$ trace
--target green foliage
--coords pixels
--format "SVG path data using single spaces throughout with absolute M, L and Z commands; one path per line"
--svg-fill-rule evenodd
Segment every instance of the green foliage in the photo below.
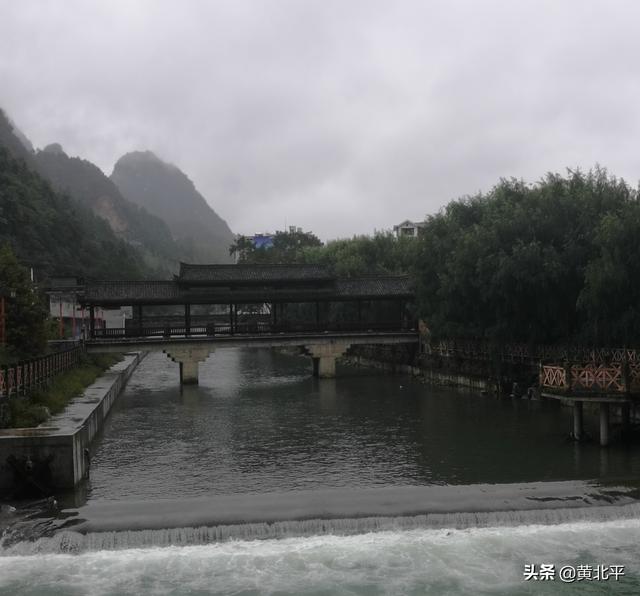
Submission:
M 22 160 L 15 159 L 6 148 L 0 146 L 0 243 L 9 244 L 21 262 L 27 263 L 46 276 L 81 276 L 123 279 L 144 277 L 144 266 L 139 254 L 130 246 L 116 238 L 106 222 L 92 214 L 90 210 L 65 196 L 58 194 Z
M 273 246 L 256 248 L 251 239 L 243 236 L 236 239 L 229 249 L 229 254 L 233 256 L 238 255 L 238 263 L 258 263 L 262 264 L 295 263 L 305 263 L 305 250 L 322 247 L 322 242 L 312 233 L 297 231 L 283 232 L 277 231 L 273 240 Z
M 238 255 L 239 263 L 296 263 L 319 264 L 327 266 L 339 276 L 348 277 L 360 275 L 406 273 L 413 269 L 418 251 L 418 245 L 413 238 L 403 237 L 399 239 L 389 232 L 380 232 L 371 237 L 367 236 L 357 236 L 350 239 L 335 240 L 324 245 L 313 233 L 296 232 L 277 232 L 274 238 L 273 246 L 269 248 L 255 248 L 250 237 L 239 237 L 230 248 L 230 255 Z
M 405 237 L 397 238 L 391 232 L 380 232 L 371 237 L 367 236 L 357 236 L 351 239 L 343 239 L 330 242 L 325 246 L 306 248 L 303 252 L 303 261 L 309 263 L 317 263 L 329 266 L 339 276 L 348 277 L 371 274 L 386 274 L 407 273 L 413 270 L 416 261 L 418 245 L 414 238 Z
M 189 260 L 200 263 L 229 262 L 228 246 L 233 240 L 233 235 L 226 222 L 213 210 L 188 177 L 178 168 L 161 160 L 149 151 L 129 153 L 120 158 L 114 168 L 111 179 L 117 186 L 123 197 L 159 217 L 165 221 L 184 256 Z
M 36 291 L 30 279 L 29 271 L 20 264 L 7 244 L 0 248 L 0 293 L 4 294 L 5 310 L 6 348 L 0 357 L 6 361 L 37 356 L 43 353 L 46 347 L 48 324 L 48 314 L 41 296 Z
M 110 179 L 96 166 L 90 162 L 79 158 L 71 158 L 61 151 L 44 150 L 35 154 L 34 159 L 38 170 L 52 185 L 59 192 L 68 193 L 70 197 L 84 205 L 109 222 L 111 227 L 118 236 L 138 247 L 144 256 L 146 265 L 166 278 L 174 270 L 180 259 L 188 257 L 175 242 L 166 223 L 161 219 L 123 198 L 115 183 Z
M 47 389 L 36 392 L 27 399 L 15 398 L 10 401 L 11 427 L 16 428 L 22 428 L 36 426 L 47 419 L 46 410 L 54 415 L 62 411 L 71 399 L 78 396 L 106 370 L 122 358 L 117 355 L 103 354 L 105 355 L 86 355 L 77 367 L 57 376 Z
M 537 342 L 606 340 L 619 342 L 630 338 L 624 329 L 632 329 L 637 342 L 640 338 L 640 323 L 633 305 L 637 303 L 638 289 L 633 290 L 633 274 L 637 276 L 639 255 L 632 238 L 640 231 L 636 192 L 601 168 L 585 173 L 569 171 L 566 177 L 551 173 L 535 185 L 527 185 L 517 180 L 503 180 L 489 193 L 452 202 L 440 213 L 429 218 L 420 236 L 416 268 L 420 312 L 437 335 L 485 337 L 490 339 Z M 606 319 L 607 337 L 602 332 L 602 324 Z
M 585 271 L 585 285 L 579 297 L 578 304 L 586 312 L 591 327 L 589 331 L 597 343 L 608 344 L 614 341 L 626 345 L 637 344 L 640 334 L 640 245 L 638 241 L 640 229 L 640 205 L 634 203 L 621 213 L 609 213 L 602 218 L 595 230 L 594 243 L 597 254 L 588 264 Z

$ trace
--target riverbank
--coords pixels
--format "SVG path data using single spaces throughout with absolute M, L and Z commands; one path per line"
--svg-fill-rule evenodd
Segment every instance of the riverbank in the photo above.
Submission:
M 56 489 L 73 487 L 87 475 L 90 464 L 90 448 L 92 440 L 100 430 L 114 402 L 141 359 L 141 353 L 126 354 L 121 361 L 113 365 L 90 385 L 77 397 L 73 398 L 62 412 L 35 428 L 0 429 L 0 491 L 16 496 L 46 496 Z
M 10 421 L 9 428 L 26 428 L 35 427 L 47 421 L 51 416 L 62 412 L 69 402 L 74 398 L 78 396 L 101 375 L 115 364 L 122 360 L 122 356 L 109 354 L 85 354 L 79 366 L 61 374 L 54 379 L 50 386 L 36 391 L 31 396 L 14 398 L 9 401 Z
M 529 363 L 503 362 L 498 366 L 488 360 L 468 360 L 454 356 L 446 357 L 428 354 L 418 354 L 416 350 L 397 350 L 387 346 L 372 345 L 370 346 L 355 346 L 345 361 L 351 365 L 368 367 L 393 373 L 411 375 L 433 386 L 463 389 L 498 398 L 513 398 L 546 399 L 541 393 L 538 384 L 539 367 Z M 615 440 L 628 440 L 638 433 L 632 426 L 640 424 L 640 407 L 632 405 L 627 417 L 631 424 L 625 423 L 623 407 L 612 403 L 609 409 L 611 418 L 614 423 L 612 430 Z M 599 415 L 599 404 L 586 401 L 584 405 L 584 411 L 595 418 Z M 573 400 L 559 397 L 557 401 L 562 407 L 573 410 L 574 404 Z M 599 434 L 592 429 L 586 436 L 590 440 Z

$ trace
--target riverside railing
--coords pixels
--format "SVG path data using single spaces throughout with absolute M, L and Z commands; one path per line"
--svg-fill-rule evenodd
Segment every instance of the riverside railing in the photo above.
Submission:
M 631 365 L 636 363 L 640 364 L 640 350 L 625 348 L 595 348 L 582 346 L 562 345 L 531 345 L 519 343 L 495 343 L 478 340 L 441 340 L 429 343 L 425 347 L 425 353 L 445 357 L 456 357 L 473 360 L 485 360 L 498 359 L 505 362 L 524 363 L 564 362 L 606 364 L 627 362 Z
M 594 362 L 581 363 L 577 364 L 567 362 L 561 365 L 542 364 L 540 368 L 540 386 L 551 391 L 578 394 L 591 394 L 595 393 L 604 394 L 626 394 L 640 392 L 640 362 L 624 360 L 621 362 L 615 361 L 605 364 Z
M 212 322 L 202 325 L 192 325 L 188 328 L 183 324 L 178 326 L 169 324 L 165 325 L 131 326 L 123 328 L 96 329 L 92 338 L 96 340 L 128 339 L 154 337 L 216 336 L 221 335 L 258 335 L 288 333 L 333 332 L 387 332 L 411 331 L 408 325 L 404 327 L 396 321 L 354 322 L 312 323 L 281 323 L 275 324 L 269 321 L 253 320 L 254 321 L 226 323 Z
M 517 363 L 539 367 L 539 384 L 541 388 L 552 392 L 577 395 L 601 395 L 640 394 L 640 350 L 616 347 L 609 348 L 568 345 L 532 345 L 517 343 L 495 343 L 478 340 L 447 340 L 427 342 L 424 351 L 425 355 L 481 361 L 497 361 L 509 363 Z
M 78 344 L 71 348 L 62 350 L 40 357 L 23 361 L 4 367 L 0 367 L 0 399 L 5 399 L 14 396 L 21 396 L 26 395 L 41 387 L 48 385 L 55 376 L 76 366 L 85 352 L 84 344 Z

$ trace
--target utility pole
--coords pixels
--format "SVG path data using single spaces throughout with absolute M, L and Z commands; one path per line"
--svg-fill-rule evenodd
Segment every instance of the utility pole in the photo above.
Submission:
M 75 340 L 76 338 L 76 298 L 74 294 L 73 298 L 72 313 L 72 339 Z
M 6 344 L 6 328 L 7 306 L 7 298 L 16 298 L 16 290 L 7 289 L 6 287 L 0 286 L 0 346 L 4 347 Z
M 0 297 L 0 344 L 3 348 L 6 344 L 6 338 L 5 315 L 5 298 L 4 293 Z
M 59 295 L 59 339 L 63 339 L 64 334 L 63 319 L 62 295 Z

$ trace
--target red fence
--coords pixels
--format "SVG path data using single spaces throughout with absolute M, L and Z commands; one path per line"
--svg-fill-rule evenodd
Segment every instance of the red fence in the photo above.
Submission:
M 594 362 L 588 363 L 557 365 L 542 365 L 540 372 L 540 385 L 544 388 L 566 392 L 589 393 L 627 393 L 640 391 L 640 362 L 633 362 L 623 361 L 606 364 L 601 364 Z
M 84 345 L 77 345 L 72 348 L 52 353 L 45 356 L 17 363 L 7 367 L 0 367 L 0 399 L 8 398 L 12 396 L 26 395 L 36 389 L 46 385 L 58 374 L 76 366 L 85 350 Z
M 538 363 L 543 362 L 572 362 L 606 364 L 627 362 L 640 364 L 640 351 L 626 348 L 592 348 L 581 346 L 559 346 L 539 345 L 533 346 L 517 343 L 505 343 L 501 344 L 475 340 L 442 340 L 426 346 L 426 353 L 446 357 L 454 356 L 465 359 L 482 360 L 498 359 L 507 362 Z
M 640 393 L 640 350 L 625 348 L 590 348 L 582 346 L 552 346 L 511 343 L 500 344 L 474 340 L 444 340 L 425 345 L 425 353 L 436 356 L 458 358 L 465 360 L 497 360 L 502 362 L 519 363 L 540 367 L 539 383 L 542 388 L 560 392 L 611 394 Z

